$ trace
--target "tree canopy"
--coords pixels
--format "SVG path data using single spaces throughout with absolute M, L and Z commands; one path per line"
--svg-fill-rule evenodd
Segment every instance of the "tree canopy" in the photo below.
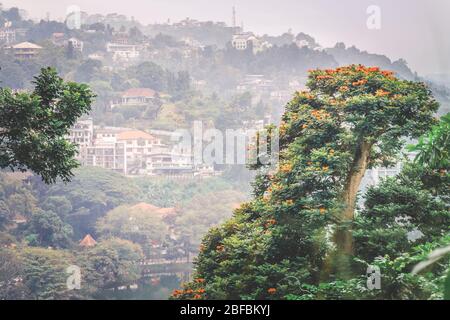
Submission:
M 187 285 L 185 291 L 177 291 L 175 296 L 179 298 L 244 299 L 259 299 L 282 298 L 303 299 L 324 297 L 324 290 L 329 297 L 345 298 L 350 291 L 355 299 L 365 273 L 358 278 L 352 273 L 360 270 L 352 268 L 356 252 L 365 242 L 354 245 L 358 240 L 355 216 L 357 193 L 366 169 L 395 163 L 407 137 L 418 137 L 429 129 L 436 120 L 432 117 L 438 106 L 425 84 L 397 79 L 392 72 L 359 65 L 353 65 L 332 70 L 312 70 L 309 75 L 308 91 L 299 92 L 287 106 L 280 128 L 280 162 L 278 171 L 264 172 L 257 177 L 254 186 L 255 199 L 235 211 L 233 218 L 217 228 L 212 228 L 203 241 L 196 271 L 196 279 Z M 430 208 L 419 214 L 416 219 L 425 219 L 421 215 L 436 216 L 436 220 L 428 220 L 433 226 L 448 221 L 448 214 L 438 202 L 433 205 L 429 193 L 417 198 Z M 348 272 L 341 272 L 342 259 Z M 437 228 L 435 236 L 441 235 L 442 229 Z
M 13 93 L 11 89 L 7 88 L 0 89 L 0 168 L 9 168 L 13 170 L 25 171 L 29 169 L 40 175 L 46 183 L 54 183 L 58 177 L 67 182 L 72 175 L 72 170 L 79 165 L 74 158 L 76 151 L 76 147 L 67 141 L 65 137 L 78 118 L 89 111 L 94 95 L 86 85 L 63 81 L 52 68 L 41 69 L 41 74 L 34 79 L 35 88 L 32 93 Z

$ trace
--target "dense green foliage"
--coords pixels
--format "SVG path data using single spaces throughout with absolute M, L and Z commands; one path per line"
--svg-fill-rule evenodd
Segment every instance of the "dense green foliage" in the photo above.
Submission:
M 1 88 L 0 93 L 0 168 L 6 168 L 23 171 L 30 169 L 42 177 L 45 182 L 53 182 L 59 177 L 67 182 L 72 175 L 72 170 L 79 165 L 74 159 L 76 152 L 76 147 L 68 142 L 65 138 L 69 129 L 82 114 L 89 112 L 94 95 L 86 85 L 71 82 L 67 83 L 59 77 L 54 69 L 42 69 L 41 74 L 34 80 L 35 88 L 32 94 L 24 93 L 15 94 L 8 88 Z
M 0 172 L 0 299 L 69 299 L 110 297 L 113 288 L 131 285 L 142 279 L 140 263 L 142 259 L 158 255 L 159 249 L 154 249 L 153 244 L 163 244 L 173 258 L 179 258 L 181 254 L 175 250 L 181 245 L 193 254 L 197 253 L 201 237 L 209 228 L 229 218 L 232 209 L 246 198 L 244 190 L 236 190 L 230 182 L 221 178 L 181 180 L 150 178 L 127 178 L 121 175 L 104 169 L 84 167 L 74 171 L 74 176 L 69 183 L 58 182 L 48 186 L 38 177 L 25 174 Z M 65 270 L 73 264 L 81 268 L 81 290 L 67 290 L 66 281 L 69 275 Z M 87 234 L 91 234 L 98 242 L 96 246 L 89 248 L 80 248 L 77 243 Z M 154 210 L 152 206 L 163 208 L 176 207 L 175 215 L 166 217 Z M 185 235 L 178 240 L 168 240 L 168 234 Z M 139 203 L 149 204 L 141 207 Z
M 449 267 L 445 263 L 423 276 L 413 276 L 408 274 L 416 263 L 425 257 L 432 249 L 448 242 L 450 219 L 448 208 L 448 174 L 438 175 L 441 188 L 431 187 L 425 178 L 430 174 L 419 165 L 408 165 L 397 178 L 388 179 L 367 191 L 365 206 L 355 213 L 348 208 L 355 204 L 346 201 L 352 189 L 355 197 L 366 168 L 393 164 L 398 157 L 406 136 L 416 137 L 425 132 L 434 122 L 431 115 L 439 108 L 424 84 L 396 79 L 391 72 L 359 66 L 352 66 L 335 70 L 312 70 L 308 83 L 309 91 L 300 93 L 288 104 L 280 128 L 280 166 L 277 172 L 264 173 L 257 178 L 254 185 L 255 199 L 235 211 L 233 218 L 217 228 L 212 228 L 204 239 L 196 267 L 196 279 L 174 294 L 177 298 L 236 299 L 292 299 L 437 298 L 442 297 L 443 272 Z M 368 265 L 379 265 L 382 276 L 382 290 L 369 291 L 366 286 L 366 270 Z M 414 241 L 408 241 L 408 232 L 419 230 L 424 235 Z
M 82 29 L 69 29 L 65 23 L 43 20 L 37 23 L 23 18 L 18 8 L 0 9 L 0 24 L 16 30 L 16 42 L 31 41 L 43 47 L 37 55 L 29 59 L 18 58 L 6 45 L 0 50 L 0 83 L 6 87 L 0 91 L 0 299 L 84 299 L 126 296 L 132 290 L 115 290 L 139 283 L 141 297 L 155 296 L 145 290 L 141 260 L 182 259 L 200 252 L 195 279 L 173 295 L 180 299 L 438 299 L 450 297 L 450 274 L 448 254 L 435 261 L 429 254 L 449 247 L 449 116 L 442 117 L 439 124 L 433 117 L 440 103 L 439 115 L 446 114 L 450 105 L 450 91 L 443 86 L 421 83 L 402 58 L 397 61 L 338 43 L 332 48 L 323 48 L 309 35 L 302 33 L 260 37 L 267 47 L 257 53 L 251 43 L 246 50 L 236 50 L 229 41 L 238 30 L 221 23 L 191 21 L 144 26 L 121 15 L 84 15 Z M 282 116 L 280 166 L 277 172 L 258 167 L 253 200 L 239 207 L 247 197 L 247 184 L 252 174 L 242 166 L 215 166 L 225 172 L 220 178 L 178 180 L 152 177 L 128 178 L 110 171 L 86 167 L 75 170 L 75 147 L 64 140 L 68 128 L 83 114 L 88 113 L 96 125 L 129 127 L 144 130 L 190 128 L 193 121 L 202 121 L 207 128 L 237 129 L 269 117 L 276 122 L 282 112 L 280 106 L 290 91 L 300 87 L 307 81 L 308 91 L 296 93 Z M 401 173 L 367 189 L 363 201 L 356 202 L 358 187 L 366 169 L 399 163 L 405 140 L 426 132 L 410 150 L 417 153 L 415 161 L 404 161 Z M 121 104 L 123 92 L 132 88 L 150 88 L 156 92 L 153 100 L 136 105 Z M 124 41 L 139 47 L 139 58 L 121 60 L 105 49 L 107 44 Z M 81 267 L 82 290 L 69 290 L 66 284 L 68 266 Z M 378 266 L 382 272 L 381 290 L 367 289 L 367 266 Z M 81 247 L 78 242 L 90 233 L 98 243 L 91 247 Z M 427 259 L 433 261 L 416 274 L 410 273 L 414 266 Z M 80 52 L 68 39 L 74 37 L 84 42 Z M 330 69 L 356 63 L 381 67 L 366 68 L 360 65 Z M 159 288 L 161 295 L 168 296 L 168 288 Z

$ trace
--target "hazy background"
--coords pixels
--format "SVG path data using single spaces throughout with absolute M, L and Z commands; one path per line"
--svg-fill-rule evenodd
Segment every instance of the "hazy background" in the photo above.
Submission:
M 359 0 L 230 0 L 129 0 L 125 1 L 97 0 L 3 0 L 4 7 L 17 6 L 27 10 L 31 18 L 45 18 L 49 12 L 51 19 L 63 19 L 68 5 L 78 5 L 84 12 L 105 14 L 116 12 L 133 17 L 143 23 L 166 22 L 169 18 L 173 21 L 181 20 L 187 17 L 200 20 L 223 21 L 231 25 L 231 6 L 236 6 L 238 24 L 243 21 L 245 29 L 260 34 L 280 34 L 292 28 L 293 33 L 302 32 L 310 34 L 323 46 L 332 46 L 339 41 L 345 42 L 347 46 L 354 45 L 363 50 L 387 55 L 392 59 L 403 58 L 407 60 L 411 68 L 423 75 L 438 73 L 450 73 L 450 1 L 446 0 L 379 0 L 375 1 Z M 368 15 L 366 11 L 369 5 L 380 5 L 382 22 L 380 30 L 369 30 L 366 26 Z

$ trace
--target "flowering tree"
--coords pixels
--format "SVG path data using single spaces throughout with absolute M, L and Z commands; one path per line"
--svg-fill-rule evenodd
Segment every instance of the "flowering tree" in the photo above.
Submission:
M 327 281 L 332 277 L 345 275 L 335 275 L 337 260 L 353 253 L 352 225 L 355 215 L 355 205 L 360 184 L 366 170 L 379 165 L 388 166 L 396 162 L 399 152 L 403 146 L 405 137 L 417 137 L 426 131 L 435 121 L 433 114 L 439 108 L 425 84 L 397 79 L 390 71 L 383 71 L 376 67 L 368 68 L 357 64 L 332 70 L 314 70 L 310 72 L 307 86 L 309 90 L 297 93 L 287 107 L 280 126 L 280 164 L 278 172 L 268 172 L 258 176 L 254 185 L 255 199 L 236 210 L 232 219 L 218 228 L 212 229 L 204 239 L 197 265 L 197 280 L 187 286 L 187 290 L 175 292 L 175 296 L 181 298 L 219 298 L 234 299 L 289 298 L 290 294 L 307 297 L 315 292 L 314 286 Z

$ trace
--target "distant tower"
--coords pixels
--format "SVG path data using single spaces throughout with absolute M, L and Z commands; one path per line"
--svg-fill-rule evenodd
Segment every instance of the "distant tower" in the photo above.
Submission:
M 46 21 L 49 22 L 50 20 L 50 12 L 47 12 L 46 15 Z
M 241 21 L 241 32 L 244 32 L 244 23 L 245 22 Z
M 236 22 L 236 10 L 234 6 L 233 5 L 232 12 L 232 27 L 235 28 L 237 27 Z

